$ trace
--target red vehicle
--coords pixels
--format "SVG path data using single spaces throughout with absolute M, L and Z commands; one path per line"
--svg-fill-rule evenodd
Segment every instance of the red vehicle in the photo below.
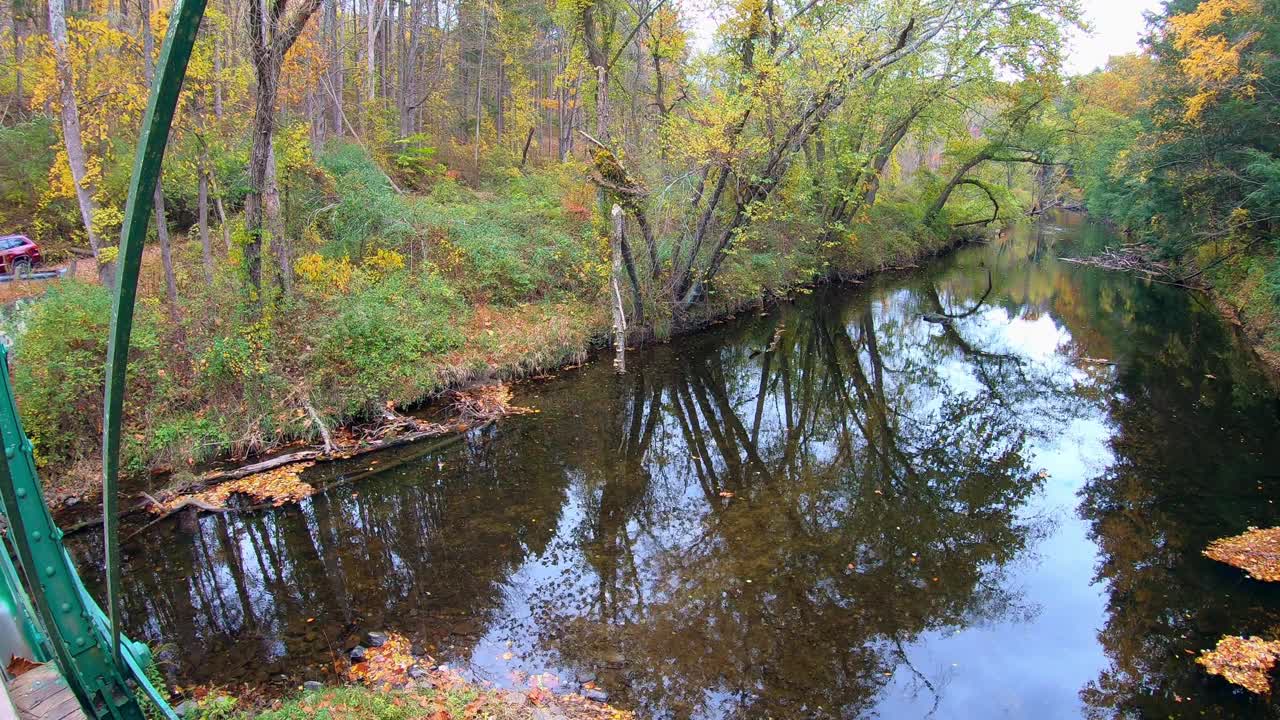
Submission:
M 0 236 L 0 271 L 11 275 L 24 276 L 30 273 L 33 267 L 41 262 L 41 254 L 37 245 L 27 237 L 22 235 Z

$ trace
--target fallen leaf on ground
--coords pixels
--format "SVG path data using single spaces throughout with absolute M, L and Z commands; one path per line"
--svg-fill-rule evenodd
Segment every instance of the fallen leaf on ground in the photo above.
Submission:
M 378 647 L 367 648 L 364 661 L 351 665 L 346 674 L 349 680 L 375 687 L 387 685 L 394 686 L 403 686 L 409 684 L 408 670 L 418 662 L 411 652 L 412 645 L 408 639 L 398 634 L 388 633 L 386 642 Z
M 1220 675 L 1228 681 L 1257 694 L 1269 694 L 1271 689 L 1269 675 L 1280 656 L 1280 642 L 1264 640 L 1258 637 L 1227 636 L 1221 639 L 1214 650 L 1203 652 L 1196 662 L 1200 664 L 1211 674 Z
M 1241 535 L 1220 539 L 1211 543 L 1203 553 L 1207 557 L 1241 569 L 1254 579 L 1271 582 L 1280 581 L 1280 527 L 1265 529 L 1251 528 Z
M 11 677 L 17 677 L 33 669 L 39 667 L 39 664 L 20 656 L 11 656 L 6 668 Z

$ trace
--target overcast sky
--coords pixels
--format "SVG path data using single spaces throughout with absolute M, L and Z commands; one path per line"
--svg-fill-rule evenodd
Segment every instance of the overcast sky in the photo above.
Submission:
M 1160 6 L 1160 0 L 1082 0 L 1086 16 L 1092 28 L 1092 33 L 1074 33 L 1067 68 L 1071 74 L 1082 74 L 1104 65 L 1109 56 L 1137 51 L 1139 39 L 1145 30 L 1144 11 L 1154 11 Z M 705 51 L 709 49 L 719 14 L 710 8 L 718 4 L 713 0 L 686 0 L 681 4 L 691 23 L 691 44 L 695 50 Z
M 1138 50 L 1138 39 L 1145 31 L 1144 11 L 1155 11 L 1160 5 L 1159 0 L 1083 0 L 1086 17 L 1093 30 L 1088 34 L 1078 33 L 1073 38 L 1068 64 L 1068 71 L 1074 74 L 1085 73 L 1104 65 L 1108 57 Z

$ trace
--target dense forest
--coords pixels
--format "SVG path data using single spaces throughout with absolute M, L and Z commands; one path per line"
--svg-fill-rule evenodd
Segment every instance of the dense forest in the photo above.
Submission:
M 1168 0 L 1161 16 L 1153 18 L 1143 54 L 1113 58 L 1106 69 L 1075 80 L 1063 102 L 1069 107 L 1074 135 L 1067 159 L 1090 212 L 1113 221 L 1128 233 L 1154 245 L 1164 256 L 1183 262 L 1186 280 L 1207 280 L 1240 315 L 1274 368 L 1280 347 L 1280 267 L 1277 263 L 1276 224 L 1280 217 L 1280 3 L 1272 0 Z
M 1276 158 L 1276 0 L 1175 0 L 1152 23 L 1145 50 L 1088 76 L 1068 78 L 1062 69 L 1068 36 L 1083 24 L 1076 0 L 731 0 L 706 6 L 675 0 L 268 0 L 212 0 L 199 36 L 159 187 L 132 354 L 126 457 L 131 472 L 183 469 L 211 458 L 266 450 L 295 439 L 326 439 L 347 422 L 414 403 L 471 378 L 538 372 L 580 358 L 615 329 L 633 341 L 659 338 L 828 279 L 850 279 L 938 252 L 959 238 L 1063 204 L 1080 204 L 1210 277 L 1256 326 L 1271 329 L 1278 288 L 1270 231 L 1280 213 L 1280 163 Z M 72 273 L 4 311 L 23 417 L 58 496 L 79 495 L 97 475 L 109 288 L 136 138 L 170 5 L 162 0 L 9 0 L 0 34 L 0 233 L 25 233 Z

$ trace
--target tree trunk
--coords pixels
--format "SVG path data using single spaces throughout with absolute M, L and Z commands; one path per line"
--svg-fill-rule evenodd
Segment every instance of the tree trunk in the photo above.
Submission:
M 480 171 L 479 161 L 480 147 L 480 139 L 482 112 L 482 101 L 483 78 L 485 59 L 487 28 L 487 5 L 482 3 L 481 10 L 481 28 L 479 65 L 477 70 L 475 108 L 476 113 L 474 131 L 474 158 L 476 177 L 478 182 Z
M 627 327 L 619 277 L 622 272 L 622 246 L 625 223 L 622 207 L 614 203 L 611 210 L 612 224 L 611 251 L 612 269 L 610 278 L 611 298 L 615 350 L 614 367 L 616 372 L 620 374 L 625 373 L 625 359 Z
M 14 60 L 14 103 L 18 109 L 15 114 L 19 117 L 23 116 L 24 96 L 23 56 L 22 29 L 22 24 L 18 2 L 15 0 L 11 1 L 12 18 L 12 41 Z
M 214 73 L 213 88 L 213 93 L 214 101 L 213 106 L 215 118 L 219 120 L 223 119 L 224 106 L 223 83 L 222 51 L 215 36 L 213 47 L 213 69 Z
M 292 287 L 291 261 L 285 226 L 282 214 L 276 161 L 273 144 L 269 147 L 266 179 L 263 197 L 263 206 L 272 250 L 277 262 L 279 271 L 278 280 L 282 291 L 287 296 L 291 293 Z
M 327 40 L 327 56 L 328 66 L 325 80 L 328 85 L 328 95 L 330 103 L 328 123 L 331 136 L 343 136 L 343 112 L 341 102 L 343 91 L 343 61 L 340 44 L 341 25 L 338 19 L 338 0 L 325 0 L 325 21 Z
M 209 228 L 209 207 L 208 201 L 209 181 L 207 167 L 207 159 L 202 156 L 198 173 L 198 224 L 206 282 L 212 286 L 214 278 L 214 267 Z
M 941 212 L 953 191 L 961 182 L 969 171 L 991 157 L 994 151 L 993 146 L 988 146 L 960 167 L 953 175 L 924 216 L 925 225 L 931 225 Z
M 381 0 L 369 0 L 367 20 L 366 57 L 366 95 L 365 100 L 368 105 L 365 112 L 371 112 L 376 99 L 377 77 L 376 73 L 377 65 L 377 38 L 381 16 Z
M 252 143 L 249 161 L 249 191 L 245 203 L 245 227 L 249 238 L 244 251 L 245 264 L 250 284 L 258 296 L 255 301 L 261 305 L 262 279 L 261 257 L 264 226 L 263 206 L 267 183 L 268 166 L 271 161 L 272 144 L 271 140 L 274 129 L 274 110 L 279 68 L 269 57 L 261 64 L 255 63 L 255 74 L 259 77 L 252 134 Z
M 65 15 L 65 0 L 48 0 L 50 38 L 55 50 L 55 70 L 60 88 L 61 116 L 64 142 L 73 179 L 82 222 L 95 260 L 100 260 L 100 243 L 93 226 L 96 209 L 93 186 L 87 177 L 86 156 L 82 140 L 80 122 L 67 46 L 67 29 Z M 105 284 L 109 284 L 112 278 L 111 265 L 98 262 L 100 280 Z
M 176 325 L 179 319 L 178 299 L 175 272 L 172 260 L 171 243 L 168 227 L 161 174 L 157 179 L 154 194 L 154 212 L 158 242 L 161 248 L 162 261 L 170 317 Z M 151 23 L 152 6 L 150 0 L 139 0 L 140 29 L 143 43 L 144 78 L 148 86 L 152 84 L 154 77 L 154 58 L 155 46 Z
M 162 263 L 166 286 L 166 294 L 168 302 L 170 318 L 176 325 L 180 319 L 179 312 L 176 279 L 171 250 L 171 242 L 164 205 L 164 196 L 158 181 L 154 195 L 154 211 L 156 222 L 157 237 L 161 250 Z

